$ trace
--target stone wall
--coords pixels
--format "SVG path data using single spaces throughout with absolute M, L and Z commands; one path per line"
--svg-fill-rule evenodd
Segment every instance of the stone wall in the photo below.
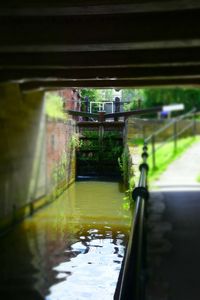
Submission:
M 70 141 L 75 131 L 74 121 L 67 115 L 66 120 L 52 119 L 47 116 L 45 112 L 45 100 L 44 93 L 41 91 L 22 93 L 20 87 L 17 83 L 6 83 L 0 85 L 0 103 L 1 107 L 0 112 L 0 131 L 1 135 L 0 144 L 0 230 L 4 229 L 12 224 L 17 222 L 37 209 L 41 206 L 55 199 L 75 178 L 75 155 L 71 145 Z

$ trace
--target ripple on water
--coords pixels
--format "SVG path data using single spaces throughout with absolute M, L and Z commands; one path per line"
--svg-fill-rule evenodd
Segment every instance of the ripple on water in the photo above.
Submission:
M 68 300 L 75 299 L 79 300 L 92 299 L 100 300 L 104 299 L 109 300 L 113 299 L 113 296 L 115 289 L 124 252 L 124 247 L 119 239 L 114 240 L 106 238 L 94 239 L 83 244 L 81 241 L 71 245 L 71 251 L 80 253 L 69 261 L 61 263 L 53 269 L 58 273 L 56 278 L 62 279 L 62 281 L 53 285 L 50 289 L 50 293 L 46 298 L 46 300 Z M 71 274 L 69 277 L 66 273 Z
M 124 248 L 127 240 L 130 215 L 123 207 L 123 194 L 119 192 L 117 183 L 87 182 L 74 184 L 58 199 L 50 205 L 39 211 L 31 217 L 27 219 L 7 235 L 1 242 L 0 247 L 1 251 L 0 262 L 1 267 L 0 280 L 3 291 L 10 291 L 12 286 L 12 293 L 16 295 L 15 299 L 22 299 L 33 300 L 32 291 L 43 296 L 47 300 L 84 300 L 88 299 L 97 300 L 112 300 L 121 264 L 124 254 Z

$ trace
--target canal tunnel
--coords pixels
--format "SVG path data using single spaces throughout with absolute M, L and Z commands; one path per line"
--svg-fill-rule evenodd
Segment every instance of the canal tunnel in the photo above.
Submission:
M 52 253 L 56 243 L 64 254 L 67 249 L 61 237 L 63 233 L 55 234 L 55 230 L 66 231 L 55 222 L 56 215 L 50 213 L 45 224 L 45 210 L 41 210 L 35 222 L 30 218 L 14 229 L 16 233 L 12 238 L 4 233 L 13 234 L 10 230 L 26 217 L 30 216 L 41 207 L 52 202 L 69 186 L 73 187 L 76 167 L 75 160 L 74 137 L 76 137 L 76 130 L 73 118 L 63 119 L 63 114 L 58 113 L 59 101 L 54 99 L 55 106 L 50 97 L 44 92 L 60 90 L 58 95 L 75 102 L 78 97 L 77 90 L 82 87 L 103 88 L 165 87 L 163 86 L 199 87 L 199 55 L 200 39 L 199 24 L 200 6 L 199 1 L 135 1 L 93 1 L 85 0 L 40 2 L 31 1 L 27 4 L 24 0 L 17 1 L 9 0 L 0 4 L 0 54 L 0 104 L 1 139 L 0 146 L 0 229 L 2 233 L 1 255 L 3 284 L 0 292 L 4 299 L 39 299 L 44 298 L 36 291 L 46 287 L 46 282 L 51 282 L 55 274 L 49 266 L 57 266 L 60 271 L 57 281 L 70 275 L 71 269 L 62 272 L 62 260 L 57 252 Z M 91 231 L 95 228 L 88 227 L 82 231 L 80 227 L 73 232 L 79 232 L 87 238 L 86 249 L 90 240 L 97 240 L 99 235 L 108 236 L 113 242 L 108 245 L 116 251 L 123 251 L 126 241 L 120 235 L 127 235 L 127 224 L 123 233 L 117 225 L 111 236 L 108 223 L 104 228 L 99 228 L 97 233 Z M 76 234 L 65 239 L 72 241 L 71 245 L 79 242 Z M 77 252 L 86 251 L 82 248 L 76 248 L 69 254 L 75 257 Z M 42 266 L 42 280 L 38 279 L 38 265 Z M 114 204 L 113 210 L 125 211 L 124 209 Z M 44 113 L 46 109 L 46 99 L 49 98 L 48 114 Z M 15 261 L 21 267 L 17 273 L 14 265 Z M 10 278 L 6 277 L 8 268 L 13 272 Z M 47 223 L 53 223 L 53 229 L 48 229 Z M 36 284 L 40 285 L 33 290 L 28 288 Z M 27 266 L 31 266 L 30 273 L 26 273 Z M 89 293 L 85 290 L 85 297 L 89 298 Z M 32 255 L 39 250 L 41 255 Z M 4 258 L 9 255 L 9 264 Z M 55 294 L 58 299 L 62 299 L 60 295 Z M 111 259 L 121 260 L 117 256 Z M 122 248 L 115 244 L 122 243 Z M 69 205 L 74 206 L 73 200 Z M 56 212 L 62 208 L 55 208 Z M 21 274 L 27 274 L 26 278 Z M 14 289 L 10 289 L 11 283 Z M 51 263 L 47 264 L 48 259 Z
M 76 179 L 76 152 L 80 145 L 81 137 L 85 138 L 83 127 L 94 139 L 94 133 L 87 124 L 79 123 L 78 129 L 77 122 L 65 111 L 78 100 L 77 90 L 69 89 L 44 93 L 40 91 L 30 92 L 22 94 L 17 83 L 1 85 L 1 98 L 5 105 L 1 111 L 3 120 L 2 135 L 5 139 L 2 145 L 5 153 L 1 157 L 1 164 L 4 168 L 4 172 L 1 177 L 1 252 L 0 262 L 2 266 L 0 292 L 0 297 L 8 299 L 63 299 L 77 297 L 81 299 L 96 298 L 101 299 L 102 293 L 107 297 L 113 297 L 128 236 L 130 221 L 130 213 L 124 200 L 124 186 L 118 182 L 120 177 L 119 171 L 106 172 L 104 164 L 104 174 L 95 173 L 92 179 L 104 181 L 80 182 L 74 183 Z M 116 154 L 113 160 L 114 151 L 110 157 L 112 165 L 111 170 L 118 165 L 117 158 L 122 154 L 124 123 L 114 124 L 108 122 L 108 124 L 92 124 L 96 127 L 95 144 L 100 148 L 99 153 L 104 154 L 101 148 L 107 146 L 106 151 L 110 153 L 112 144 L 116 142 L 115 148 Z M 96 278 L 95 283 L 91 282 L 91 275 Z M 84 169 L 83 174 L 87 178 L 88 174 Z M 81 291 L 76 291 L 78 282 Z M 99 126 L 102 140 L 99 140 Z M 89 169 L 94 171 L 94 164 Z M 84 151 L 87 150 L 84 144 Z M 104 138 L 106 142 L 102 144 Z

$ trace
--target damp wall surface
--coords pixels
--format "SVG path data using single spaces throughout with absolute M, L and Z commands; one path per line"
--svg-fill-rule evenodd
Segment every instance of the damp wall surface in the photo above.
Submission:
M 72 138 L 75 133 L 75 122 L 66 115 L 62 118 L 53 117 L 48 115 L 46 111 L 46 98 L 44 92 L 40 91 L 35 91 L 24 93 L 21 92 L 20 87 L 17 83 L 6 83 L 0 85 L 0 132 L 1 136 L 0 143 L 0 231 L 19 221 L 26 216 L 32 213 L 41 206 L 53 201 L 75 178 L 75 152 L 71 142 Z

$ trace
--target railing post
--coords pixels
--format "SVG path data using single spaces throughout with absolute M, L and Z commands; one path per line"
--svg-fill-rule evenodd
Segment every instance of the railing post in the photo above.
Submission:
M 196 132 L 196 112 L 194 112 L 193 115 L 193 135 L 195 138 Z
M 154 170 L 156 168 L 156 164 L 155 149 L 155 135 L 152 135 L 151 141 L 152 147 L 152 166 Z
M 174 122 L 174 152 L 176 152 L 177 148 L 177 122 Z

